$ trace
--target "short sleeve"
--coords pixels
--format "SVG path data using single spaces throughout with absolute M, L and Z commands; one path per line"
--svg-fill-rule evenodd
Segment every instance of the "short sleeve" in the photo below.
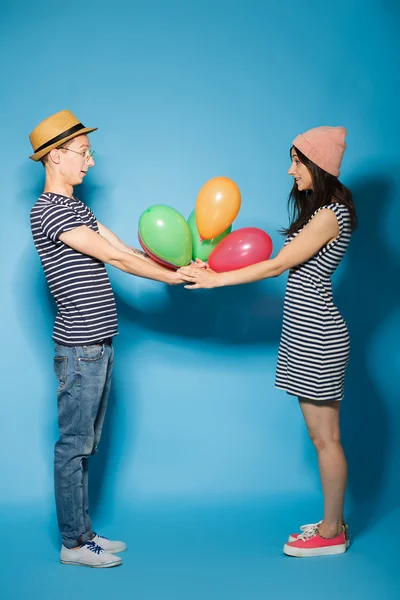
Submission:
M 325 205 L 320 208 L 315 212 L 313 216 L 314 216 L 319 212 L 323 210 L 331 210 L 335 215 L 338 222 L 339 228 L 339 237 L 342 233 L 345 225 L 344 216 L 343 212 L 345 211 L 348 212 L 346 207 L 337 203 L 330 203 L 332 204 Z
M 61 205 L 51 205 L 43 211 L 41 219 L 41 224 L 43 232 L 46 236 L 54 242 L 57 242 L 61 234 L 81 226 L 85 224 L 76 212 L 73 211 L 70 207 Z
M 346 207 L 342 205 L 337 202 L 333 202 L 332 204 L 327 204 L 329 205 L 325 208 L 328 208 L 333 212 L 335 213 L 339 226 L 339 236 L 343 233 L 344 225 L 344 212 L 346 213 L 348 212 Z

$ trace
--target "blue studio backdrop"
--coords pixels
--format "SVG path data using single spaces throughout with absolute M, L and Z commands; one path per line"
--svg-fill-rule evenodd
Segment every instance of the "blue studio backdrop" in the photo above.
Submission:
M 340 178 L 353 192 L 360 222 L 346 257 L 334 278 L 334 297 L 348 324 L 352 340 L 352 354 L 346 382 L 342 419 L 343 441 L 350 468 L 347 508 L 355 532 L 361 534 L 370 524 L 397 509 L 400 495 L 399 326 L 399 182 L 398 102 L 400 87 L 397 75 L 399 3 L 374 0 L 323 3 L 319 1 L 272 3 L 250 0 L 114 2 L 71 2 L 61 8 L 56 2 L 2 2 L 0 50 L 5 62 L 1 86 L 2 126 L 2 352 L 1 485 L 0 510 L 5 520 L 41 514 L 57 541 L 53 497 L 53 446 L 57 436 L 56 384 L 51 337 L 55 311 L 31 237 L 29 213 L 44 184 L 44 167 L 29 160 L 29 134 L 39 120 L 68 107 L 87 126 L 100 128 L 90 136 L 97 163 L 75 194 L 92 208 L 97 218 L 127 243 L 138 248 L 137 225 L 141 212 L 154 203 L 170 204 L 188 218 L 202 184 L 219 174 L 234 179 L 242 193 L 242 207 L 233 227 L 260 226 L 272 236 L 276 253 L 284 243 L 278 230 L 288 224 L 287 199 L 292 183 L 287 174 L 290 144 L 296 134 L 318 125 L 345 125 L 349 135 Z M 273 388 L 287 275 L 255 284 L 227 289 L 190 291 L 136 278 L 108 267 L 118 306 L 120 333 L 115 342 L 116 361 L 109 410 L 100 448 L 91 465 L 92 510 L 99 521 L 143 507 L 264 504 L 294 509 L 299 502 L 311 503 L 318 512 L 303 512 L 303 520 L 319 518 L 322 510 L 316 458 L 295 398 Z

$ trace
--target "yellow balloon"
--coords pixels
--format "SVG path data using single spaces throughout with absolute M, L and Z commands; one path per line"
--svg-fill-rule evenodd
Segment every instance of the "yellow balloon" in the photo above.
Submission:
M 241 203 L 241 195 L 238 187 L 231 179 L 224 177 L 215 177 L 204 184 L 199 193 L 196 202 L 196 222 L 199 233 L 202 239 L 208 240 L 216 237 L 226 230 L 232 223 L 236 217 L 240 209 Z

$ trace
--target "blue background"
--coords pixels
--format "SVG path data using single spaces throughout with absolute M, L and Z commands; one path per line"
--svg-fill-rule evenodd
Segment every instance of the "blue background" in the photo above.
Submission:
M 2 147 L 2 400 L 0 472 L 0 521 L 8 541 L 0 581 L 15 599 L 29 592 L 42 598 L 69 598 L 70 585 L 94 585 L 98 599 L 127 590 L 141 598 L 282 598 L 291 593 L 317 596 L 322 580 L 333 595 L 340 576 L 345 598 L 397 598 L 400 585 L 393 555 L 397 545 L 391 534 L 400 522 L 399 299 L 399 195 L 398 40 L 399 5 L 395 0 L 272 2 L 249 0 L 115 2 L 2 2 L 0 52 L 5 61 L 1 85 Z M 100 451 L 91 463 L 91 504 L 95 522 L 103 534 L 127 538 L 130 548 L 124 566 L 101 580 L 89 571 L 58 566 L 59 541 L 53 505 L 52 462 L 57 423 L 51 335 L 55 311 L 30 234 L 29 211 L 43 187 L 44 168 L 30 161 L 29 133 L 41 119 L 67 107 L 87 126 L 100 128 L 90 136 L 97 164 L 76 194 L 126 243 L 137 246 L 137 222 L 143 210 L 155 203 L 170 204 L 188 218 L 202 183 L 219 174 L 234 179 L 242 193 L 242 209 L 233 227 L 258 226 L 268 231 L 278 252 L 284 241 L 277 231 L 288 222 L 286 200 L 292 183 L 287 174 L 291 141 L 300 132 L 318 125 L 344 125 L 349 132 L 341 179 L 353 192 L 360 223 L 346 258 L 334 278 L 336 301 L 347 321 L 353 342 L 342 414 L 343 441 L 350 468 L 347 514 L 355 542 L 346 557 L 297 561 L 283 558 L 280 550 L 290 530 L 321 517 L 322 507 L 315 455 L 295 399 L 273 388 L 286 276 L 239 288 L 192 292 L 138 279 L 108 267 L 118 306 L 121 333 L 115 343 L 116 367 L 109 411 Z M 21 543 L 27 535 L 32 545 L 22 551 Z

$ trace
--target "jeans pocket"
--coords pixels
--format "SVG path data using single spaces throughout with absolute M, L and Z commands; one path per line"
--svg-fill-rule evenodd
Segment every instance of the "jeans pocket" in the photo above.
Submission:
M 101 360 L 103 357 L 105 352 L 105 348 L 104 344 L 92 344 L 94 345 L 82 346 L 82 355 L 80 356 L 80 360 L 86 362 L 91 362 Z
M 54 357 L 54 369 L 59 385 L 58 390 L 61 390 L 65 386 L 67 375 L 67 365 L 68 359 L 65 355 L 65 357 Z

